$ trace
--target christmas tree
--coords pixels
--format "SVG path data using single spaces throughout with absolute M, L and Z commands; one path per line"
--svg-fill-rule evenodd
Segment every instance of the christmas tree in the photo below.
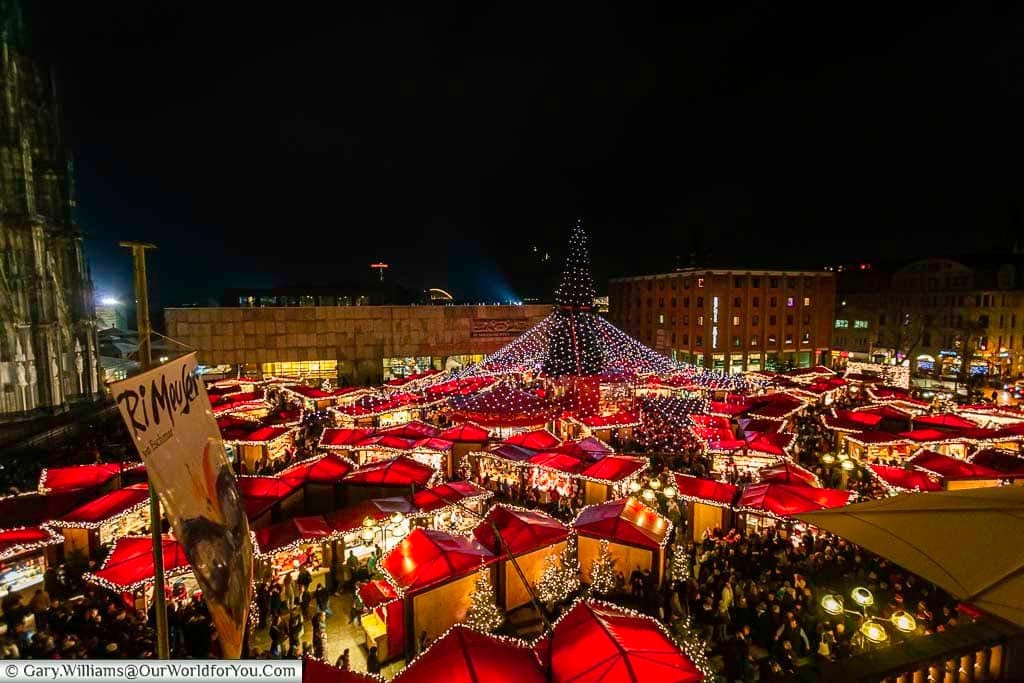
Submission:
M 673 581 L 686 582 L 690 576 L 690 570 L 688 558 L 684 548 L 681 546 L 674 546 L 670 568 L 671 577 Z
M 470 605 L 464 621 L 469 626 L 483 633 L 494 631 L 504 623 L 505 618 L 504 611 L 497 605 L 495 592 L 490 580 L 490 569 L 486 567 L 481 567 L 473 591 L 470 597 Z
M 576 539 L 572 535 L 561 553 L 557 556 L 549 555 L 545 558 L 546 566 L 541 578 L 536 587 L 537 595 L 540 600 L 546 604 L 552 604 L 564 601 L 574 592 L 578 589 L 580 585 L 578 560 L 576 550 Z
M 561 282 L 555 293 L 555 309 L 551 317 L 552 326 L 547 357 L 544 362 L 544 372 L 551 377 L 595 375 L 601 372 L 605 364 L 603 348 L 598 335 L 598 327 L 595 322 L 594 304 L 595 290 L 587 244 L 587 235 L 578 221 L 570 236 L 568 252 Z
M 610 552 L 609 545 L 607 540 L 601 540 L 598 556 L 593 560 L 591 571 L 591 588 L 593 592 L 602 595 L 608 595 L 615 589 L 615 561 Z

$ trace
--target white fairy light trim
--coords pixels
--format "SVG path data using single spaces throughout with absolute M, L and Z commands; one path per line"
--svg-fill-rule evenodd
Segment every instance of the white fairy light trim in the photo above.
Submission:
M 52 530 L 45 524 L 38 526 L 23 526 L 0 529 L 0 534 L 8 532 L 14 532 L 34 529 L 38 529 L 46 533 L 46 538 L 30 542 L 15 544 L 8 548 L 0 552 L 0 561 L 4 561 L 10 558 L 63 543 L 63 536 Z

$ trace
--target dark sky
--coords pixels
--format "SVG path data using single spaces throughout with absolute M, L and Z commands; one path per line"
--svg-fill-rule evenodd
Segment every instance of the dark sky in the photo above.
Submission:
M 216 296 L 226 287 L 372 278 L 368 263 L 381 259 L 393 264 L 388 276 L 411 286 L 443 286 L 461 298 L 527 296 L 546 273 L 531 253 L 534 245 L 560 259 L 570 226 L 581 215 L 592 232 L 599 290 L 608 276 L 668 270 L 695 249 L 718 263 L 816 265 L 854 258 L 894 258 L 1008 247 L 1020 229 L 1022 95 L 1024 91 L 1024 11 L 1019 3 L 877 3 L 759 3 L 757 9 L 730 3 L 543 3 L 382 3 L 251 3 L 34 0 L 29 11 L 35 42 L 59 67 L 77 162 L 81 223 L 88 233 L 94 279 L 100 292 L 125 296 L 130 285 L 127 254 L 113 245 L 121 238 L 148 239 L 159 244 L 150 266 L 157 301 L 164 306 Z

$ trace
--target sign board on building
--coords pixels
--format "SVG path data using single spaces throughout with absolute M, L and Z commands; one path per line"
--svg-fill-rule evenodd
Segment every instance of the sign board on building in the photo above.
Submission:
M 490 319 L 474 318 L 471 322 L 471 328 L 470 333 L 471 337 L 513 337 L 518 336 L 528 331 L 532 325 L 528 319 Z

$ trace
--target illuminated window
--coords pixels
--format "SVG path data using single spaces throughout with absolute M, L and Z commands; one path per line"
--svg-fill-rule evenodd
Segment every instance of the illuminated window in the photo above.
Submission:
M 776 335 L 772 334 L 769 334 L 768 337 L 768 342 L 766 342 L 770 345 L 774 345 L 777 344 L 777 339 Z
M 753 347 L 757 347 L 758 345 L 758 338 L 755 334 L 755 336 L 751 336 L 750 341 L 750 346 Z
M 786 334 L 785 337 L 785 346 L 789 346 L 793 345 L 793 338 L 792 334 Z
M 810 336 L 808 332 L 804 332 L 802 337 L 801 344 L 805 345 L 810 344 Z
M 703 277 L 699 277 L 698 279 L 697 277 L 697 287 L 699 288 L 703 288 L 704 286 L 704 279 Z
M 658 317 L 658 323 L 663 325 L 664 323 L 664 316 L 663 314 L 659 314 Z
M 288 378 L 300 378 L 298 377 L 336 380 L 338 376 L 337 360 L 322 360 L 318 361 L 276 362 L 261 364 L 261 371 L 264 376 L 270 376 Z
M 839 329 L 842 328 L 849 328 L 849 321 L 847 320 L 837 319 L 835 322 L 835 328 Z
M 703 315 L 699 315 L 696 320 L 697 324 L 697 326 L 703 326 L 704 324 L 704 317 Z
M 786 307 L 791 308 L 795 306 L 795 298 L 793 297 L 787 297 L 786 302 Z
M 732 322 L 733 326 L 739 326 L 741 323 L 741 317 L 738 315 L 734 315 L 732 318 Z
M 854 320 L 854 328 L 859 329 L 867 329 L 869 325 L 867 320 Z
M 741 347 L 741 337 L 738 335 L 734 335 L 733 338 L 733 343 L 732 344 L 734 348 L 737 348 Z
M 803 301 L 803 305 L 806 307 L 811 305 L 811 298 L 809 297 L 804 297 Z

